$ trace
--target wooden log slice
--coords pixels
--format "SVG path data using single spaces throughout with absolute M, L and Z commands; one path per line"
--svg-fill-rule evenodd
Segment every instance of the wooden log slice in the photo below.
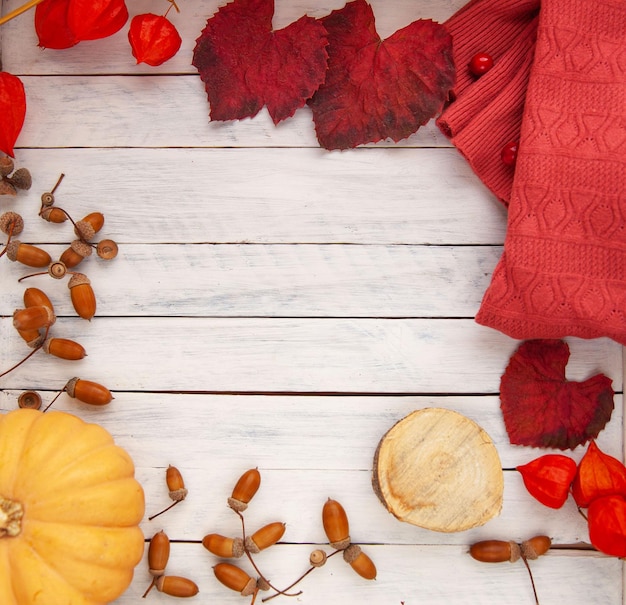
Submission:
M 426 408 L 411 413 L 393 426 L 382 438 L 375 453 L 372 482 L 374 490 L 387 509 L 400 520 L 431 530 L 443 532 L 458 532 L 482 525 L 501 512 L 503 493 L 503 473 L 498 453 L 488 434 L 473 421 L 457 412 L 436 408 Z

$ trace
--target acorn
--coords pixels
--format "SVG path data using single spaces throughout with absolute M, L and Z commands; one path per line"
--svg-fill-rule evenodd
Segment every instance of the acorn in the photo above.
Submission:
M 329 540 L 330 545 L 337 550 L 344 550 L 350 545 L 349 526 L 348 519 L 344 509 L 339 502 L 329 498 L 325 503 L 323 507 L 322 516 L 324 530 Z
M 28 169 L 24 168 L 19 168 L 9 177 L 7 179 L 16 189 L 27 190 L 31 188 L 32 184 L 32 178 L 30 173 Z
M 309 560 L 311 566 L 316 567 L 320 567 L 324 565 L 327 560 L 327 556 L 326 552 L 320 549 L 316 549 L 311 552 Z
M 13 236 L 20 234 L 23 230 L 24 226 L 23 218 L 17 213 L 12 211 L 8 211 L 0 215 L 0 231 L 8 235 Z
M 7 156 L 2 156 L 4 157 L 0 157 L 0 177 L 5 177 L 9 175 L 14 169 L 14 161 L 11 157 Z
M 104 225 L 104 215 L 99 212 L 93 212 L 86 216 L 81 220 L 76 222 L 74 231 L 78 237 L 89 242 L 94 236 Z
M 87 354 L 84 348 L 78 343 L 69 339 L 59 338 L 50 338 L 44 342 L 43 347 L 44 352 L 62 359 L 69 360 L 79 360 L 85 357 Z
M 234 510 L 238 512 L 242 512 L 247 509 L 248 504 L 260 487 L 261 477 L 257 468 L 247 470 L 241 477 L 240 477 L 235 486 L 231 495 L 228 499 L 228 505 Z
M 244 553 L 244 544 L 242 539 L 238 537 L 234 538 L 225 537 L 219 534 L 209 534 L 203 537 L 202 544 L 207 550 L 218 557 L 227 558 L 240 558 Z
M 248 551 L 255 554 L 277 543 L 284 534 L 286 525 L 281 522 L 275 522 L 264 526 L 251 535 L 246 537 L 245 542 L 245 546 Z
M 43 344 L 44 340 L 44 335 L 37 329 L 23 330 L 17 329 L 18 334 L 20 335 L 29 347 L 34 349 L 39 347 Z
M 182 598 L 195 596 L 199 591 L 198 587 L 192 580 L 178 576 L 169 576 L 161 575 L 156 582 L 156 587 L 158 591 L 168 595 Z
M 110 260 L 116 257 L 118 253 L 118 246 L 115 241 L 109 239 L 105 239 L 100 241 L 97 245 L 96 251 L 98 256 L 104 260 Z
M 92 247 L 80 239 L 76 239 L 71 242 L 70 247 L 65 250 L 61 255 L 59 260 L 64 263 L 66 267 L 71 268 L 75 267 L 87 257 L 92 254 Z
M 167 563 L 169 559 L 170 551 L 170 540 L 163 530 L 161 530 L 154 535 L 150 541 L 148 552 L 148 557 L 149 573 L 154 576 L 158 577 L 164 574 Z
M 60 224 L 68 220 L 67 214 L 63 210 L 59 208 L 50 207 L 46 207 L 40 212 L 40 216 L 47 221 L 53 223 Z
M 14 196 L 17 195 L 17 190 L 7 179 L 2 179 L 0 182 L 0 195 L 10 195 Z
M 23 298 L 25 307 L 39 306 L 43 305 L 49 307 L 54 313 L 54 308 L 52 303 L 47 295 L 41 290 L 37 288 L 33 287 L 29 287 L 24 291 Z
M 41 268 L 49 265 L 52 259 L 48 253 L 42 249 L 32 245 L 20 242 L 19 240 L 13 240 L 7 245 L 6 254 L 10 260 L 19 262 L 28 266 Z
M 476 543 L 470 546 L 469 554 L 478 561 L 490 563 L 505 562 L 516 562 L 521 556 L 521 550 L 520 545 L 513 541 L 493 540 L 485 540 Z
M 97 383 L 74 377 L 67 382 L 64 389 L 70 397 L 75 398 L 87 404 L 100 406 L 108 404 L 113 398 L 111 392 L 105 387 Z
M 90 281 L 87 276 L 81 273 L 74 273 L 68 283 L 68 287 L 70 290 L 71 300 L 75 310 L 80 317 L 89 321 L 95 315 L 96 309 L 96 299 Z
M 166 482 L 169 492 L 169 496 L 173 501 L 173 503 L 164 509 L 148 518 L 151 520 L 167 511 L 186 498 L 188 491 L 185 487 L 182 475 L 176 467 L 169 465 L 166 471 Z
M 218 563 L 213 568 L 216 578 L 227 587 L 239 593 L 243 596 L 251 596 L 257 589 L 257 584 L 256 580 L 248 575 L 245 571 L 234 565 L 227 563 Z
M 352 544 L 343 551 L 343 559 L 362 577 L 369 580 L 372 580 L 376 578 L 377 571 L 375 566 L 371 559 L 361 550 L 360 545 Z
M 37 410 L 41 408 L 42 402 L 41 396 L 37 392 L 33 391 L 24 391 L 19 395 L 18 400 L 18 405 L 20 408 L 24 408 Z
M 16 310 L 13 315 L 13 324 L 16 329 L 21 331 L 36 330 L 41 328 L 48 327 L 54 323 L 56 318 L 51 308 L 45 305 L 39 305 Z
M 522 542 L 520 546 L 522 557 L 531 560 L 533 560 L 544 554 L 550 549 L 552 541 L 550 537 L 541 535 L 543 536 L 536 536 L 528 540 Z

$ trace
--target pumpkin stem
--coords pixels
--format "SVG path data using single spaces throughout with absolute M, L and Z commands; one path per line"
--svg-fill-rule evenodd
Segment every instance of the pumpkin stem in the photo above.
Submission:
M 20 533 L 21 529 L 21 521 L 24 513 L 22 504 L 19 502 L 10 500 L 0 496 L 0 538 L 5 536 L 14 537 Z

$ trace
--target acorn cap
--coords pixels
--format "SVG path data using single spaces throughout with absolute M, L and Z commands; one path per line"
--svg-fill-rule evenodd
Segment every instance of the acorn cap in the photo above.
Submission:
M 8 180 L 2 179 L 0 182 L 0 195 L 10 195 L 14 196 L 17 195 L 17 191 L 14 185 L 11 184 Z
M 70 245 L 71 249 L 82 257 L 85 258 L 92 254 L 92 248 L 90 245 L 79 239 L 74 239 Z
M 11 177 L 7 179 L 14 187 L 18 189 L 27 190 L 31 188 L 32 184 L 32 178 L 30 172 L 25 168 L 20 168 L 15 171 Z
M 65 386 L 65 390 L 70 397 L 73 398 L 75 397 L 75 389 L 76 385 L 80 379 L 79 377 L 73 377 L 67 382 Z
M 4 177 L 9 175 L 14 169 L 14 162 L 12 158 L 8 156 L 3 156 L 5 157 L 0 157 L 0 176 Z
M 76 221 L 75 228 L 75 233 L 80 237 L 87 241 L 91 240 L 94 236 L 96 232 L 92 225 L 88 222 L 84 220 Z
M 68 288 L 71 289 L 76 286 L 84 284 L 89 284 L 91 283 L 89 279 L 85 274 L 81 273 L 74 273 L 70 279 L 68 283 Z M 7 253 L 8 255 L 8 250 Z
M 23 231 L 24 223 L 23 218 L 16 212 L 9 211 L 0 215 L 0 231 L 6 234 L 17 235 Z

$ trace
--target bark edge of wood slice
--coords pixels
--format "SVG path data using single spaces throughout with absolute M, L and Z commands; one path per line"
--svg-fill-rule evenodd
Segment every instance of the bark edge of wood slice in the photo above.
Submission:
M 458 532 L 482 525 L 500 513 L 503 499 L 504 477 L 499 455 L 489 435 L 476 423 L 458 412 L 439 408 L 424 408 L 411 413 L 393 425 L 380 441 L 374 456 L 372 483 L 375 492 L 388 511 L 401 521 L 434 531 L 445 532 Z

